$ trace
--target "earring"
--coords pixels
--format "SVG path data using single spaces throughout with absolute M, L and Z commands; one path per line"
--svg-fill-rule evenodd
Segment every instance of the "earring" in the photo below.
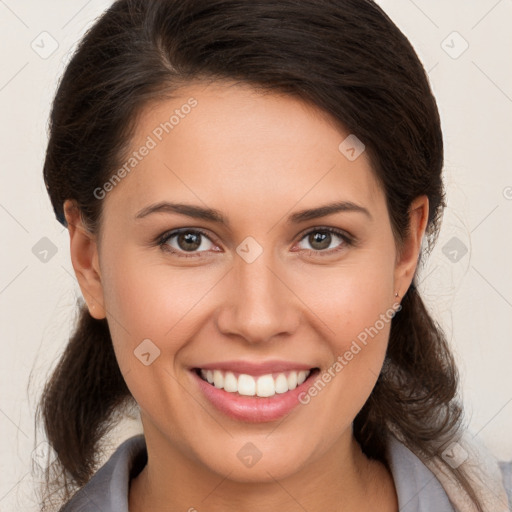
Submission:
M 398 292 L 395 292 L 395 297 L 399 297 L 399 296 Z

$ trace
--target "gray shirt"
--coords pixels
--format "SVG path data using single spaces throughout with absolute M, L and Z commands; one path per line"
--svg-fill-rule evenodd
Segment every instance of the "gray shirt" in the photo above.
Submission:
M 105 464 L 100 468 L 86 485 L 78 491 L 72 499 L 62 508 L 59 512 L 129 512 L 128 505 L 129 486 L 130 482 L 143 468 L 147 462 L 147 454 L 144 436 L 138 435 L 128 439 L 121 444 Z M 446 493 L 440 483 L 431 471 L 424 465 L 420 459 L 394 437 L 390 436 L 388 448 L 388 459 L 390 468 L 394 481 L 397 493 L 400 512 L 455 512 Z

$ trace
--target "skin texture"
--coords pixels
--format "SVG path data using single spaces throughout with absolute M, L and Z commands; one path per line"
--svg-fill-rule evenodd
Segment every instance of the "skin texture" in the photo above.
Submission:
M 347 136 L 325 113 L 288 95 L 264 94 L 238 83 L 192 84 L 173 97 L 145 109 L 139 118 L 130 151 L 140 149 L 154 129 L 193 96 L 198 103 L 105 198 L 100 235 L 87 233 L 71 200 L 64 204 L 70 235 L 72 261 L 83 295 L 94 318 L 107 318 L 118 362 L 131 393 L 139 404 L 148 450 L 148 464 L 130 486 L 130 511 L 161 510 L 255 511 L 260 510 L 397 510 L 396 493 L 390 473 L 383 464 L 366 459 L 352 435 L 351 423 L 371 393 L 383 363 L 389 335 L 389 323 L 306 405 L 300 405 L 279 421 L 255 424 L 234 420 L 215 409 L 198 389 L 189 369 L 209 362 L 228 360 L 265 361 L 277 358 L 327 370 L 365 328 L 370 327 L 403 296 L 412 281 L 428 216 L 428 200 L 424 195 L 415 200 L 410 211 L 411 232 L 399 252 L 395 245 L 383 190 L 375 179 L 366 152 L 351 162 L 337 148 Z M 134 216 L 144 208 L 164 200 L 218 209 L 229 220 L 229 226 L 172 213 L 154 213 L 138 220 Z M 336 201 L 350 201 L 367 209 L 370 215 L 352 210 L 294 224 L 287 223 L 288 216 L 300 210 L 316 207 Z M 175 237 L 166 243 L 189 259 L 164 250 L 155 240 L 164 233 L 179 228 L 199 228 L 207 232 L 209 238 L 201 237 L 201 246 L 192 253 Z M 323 245 L 306 235 L 311 229 L 328 227 L 343 230 L 356 240 L 352 246 L 335 234 Z M 160 349 L 160 356 L 146 367 L 133 353 L 143 339 L 150 339 Z M 256 260 L 248 264 L 235 250 L 250 235 L 264 250 Z M 236 453 L 249 441 L 263 454 L 261 460 L 250 468 L 241 463 Z

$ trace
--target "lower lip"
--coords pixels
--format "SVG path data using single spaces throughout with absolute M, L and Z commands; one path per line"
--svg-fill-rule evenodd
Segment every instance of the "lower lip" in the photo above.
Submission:
M 299 395 L 310 387 L 314 377 L 318 372 L 318 370 L 314 370 L 303 383 L 294 389 L 282 394 L 275 394 L 274 396 L 262 398 L 255 396 L 243 396 L 236 393 L 227 392 L 212 385 L 205 381 L 197 375 L 196 371 L 192 370 L 191 372 L 205 396 L 217 409 L 236 420 L 256 423 L 276 421 L 286 415 L 300 404 Z

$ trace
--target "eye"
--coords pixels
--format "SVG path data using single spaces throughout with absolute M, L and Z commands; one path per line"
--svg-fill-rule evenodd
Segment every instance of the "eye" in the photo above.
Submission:
M 341 230 L 334 228 L 327 227 L 325 228 L 315 228 L 307 232 L 300 240 L 299 244 L 304 241 L 308 243 L 313 249 L 303 248 L 310 253 L 321 256 L 327 255 L 331 255 L 345 248 L 354 244 L 353 239 L 348 234 Z M 335 245 L 334 248 L 329 249 L 332 245 L 334 241 Z M 340 241 L 336 245 L 336 240 Z
M 164 233 L 158 240 L 158 244 L 163 250 L 171 253 L 179 257 L 189 258 L 190 257 L 200 257 L 201 253 L 211 251 L 219 252 L 218 248 L 212 241 L 207 233 L 199 229 L 184 228 Z M 332 255 L 355 243 L 351 236 L 341 230 L 334 228 L 326 227 L 324 228 L 315 228 L 310 230 L 301 237 L 299 244 L 304 241 L 310 244 L 311 249 L 299 247 L 316 256 Z M 334 248 L 329 249 L 336 240 L 338 241 Z
M 180 257 L 191 257 L 200 256 L 199 253 L 211 250 L 216 247 L 205 232 L 197 229 L 183 228 L 185 229 L 176 230 L 166 233 L 160 237 L 159 244 L 163 250 L 168 251 Z

